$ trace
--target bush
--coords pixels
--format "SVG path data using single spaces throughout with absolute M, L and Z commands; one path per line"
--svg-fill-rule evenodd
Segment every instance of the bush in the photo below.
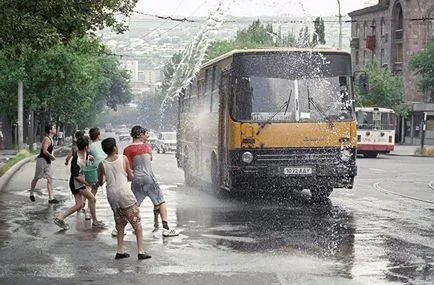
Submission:
M 415 154 L 431 156 L 434 156 L 434 148 L 425 148 L 425 146 L 421 152 L 421 147 L 418 147 L 415 152 Z

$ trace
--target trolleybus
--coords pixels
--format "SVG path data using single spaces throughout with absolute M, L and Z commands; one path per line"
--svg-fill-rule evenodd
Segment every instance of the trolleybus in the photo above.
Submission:
M 394 150 L 395 142 L 396 114 L 392 109 L 375 107 L 356 107 L 357 127 L 357 153 L 369 158 L 376 158 L 379 153 L 388 153 Z

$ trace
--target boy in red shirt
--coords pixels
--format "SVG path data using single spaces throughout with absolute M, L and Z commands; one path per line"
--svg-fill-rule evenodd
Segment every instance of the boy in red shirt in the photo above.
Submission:
M 131 131 L 131 135 L 133 139 L 132 143 L 124 149 L 124 154 L 128 159 L 131 166 L 134 172 L 134 178 L 131 185 L 132 190 L 137 200 L 139 207 L 146 197 L 149 197 L 154 205 L 154 231 L 158 230 L 158 215 L 157 218 L 157 223 L 155 226 L 155 216 L 159 213 L 161 217 L 163 226 L 163 237 L 170 237 L 180 235 L 177 230 L 169 228 L 167 220 L 167 208 L 165 202 L 164 196 L 156 180 L 151 168 L 152 152 L 151 146 L 147 142 L 148 135 L 146 129 L 139 126 L 134 126 Z

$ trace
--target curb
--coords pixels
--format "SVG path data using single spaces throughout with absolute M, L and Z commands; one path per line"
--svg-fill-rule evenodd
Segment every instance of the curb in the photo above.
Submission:
M 434 156 L 425 155 L 413 154 L 394 154 L 388 153 L 390 154 L 385 154 L 383 155 L 390 156 L 396 156 L 411 157 L 421 157 L 430 158 L 434 158 Z
M 0 192 L 2 192 L 4 188 L 5 188 L 12 177 L 13 175 L 21 169 L 21 167 L 30 161 L 35 159 L 37 156 L 38 155 L 34 155 L 23 159 L 14 165 L 5 173 L 0 177 Z
M 14 175 L 21 169 L 21 167 L 30 161 L 36 159 L 39 154 L 35 154 L 35 155 L 30 156 L 21 160 L 14 165 L 5 173 L 1 176 L 0 177 L 0 193 L 2 192 L 4 188 L 5 188 L 12 177 Z M 61 147 L 62 148 L 58 148 L 54 149 L 53 153 L 56 154 L 60 151 L 62 151 L 66 149 Z M 69 150 L 70 147 L 65 148 Z

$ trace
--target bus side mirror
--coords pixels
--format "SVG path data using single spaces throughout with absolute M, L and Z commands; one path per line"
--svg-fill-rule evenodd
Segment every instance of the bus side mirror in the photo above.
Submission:
M 369 91 L 368 76 L 366 73 L 361 73 L 359 76 L 359 86 L 361 94 L 365 95 L 368 94 Z

